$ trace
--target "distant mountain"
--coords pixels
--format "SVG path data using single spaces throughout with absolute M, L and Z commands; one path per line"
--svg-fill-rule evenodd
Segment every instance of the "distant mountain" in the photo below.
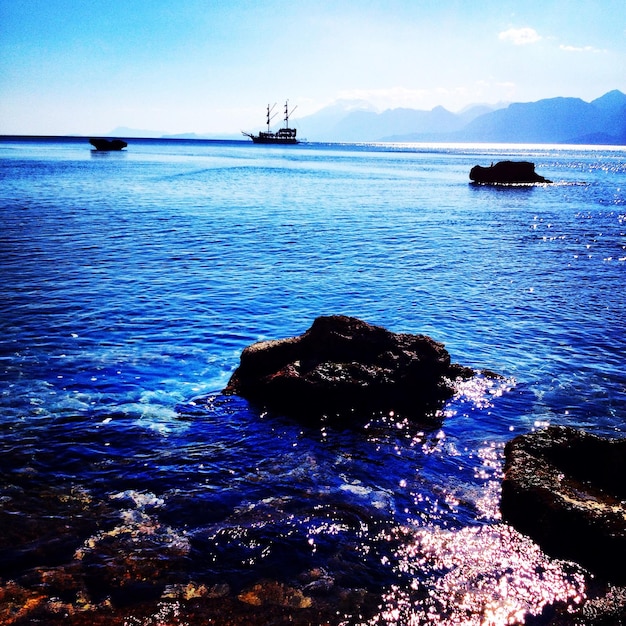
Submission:
M 158 138 L 165 139 L 201 140 L 226 140 L 230 141 L 237 140 L 243 140 L 241 133 L 214 133 L 212 134 L 182 133 L 180 134 L 166 135 L 162 135 Z
M 229 140 L 242 139 L 240 134 L 229 133 L 198 134 L 193 132 L 176 134 L 166 134 L 162 131 L 158 131 L 135 129 L 127 127 L 117 127 L 104 136 L 109 137 L 117 137 L 127 139 L 133 138 L 174 139 L 202 140 L 213 139 Z
M 513 104 L 505 109 L 481 116 L 466 126 L 460 134 L 464 141 L 507 142 L 516 143 L 586 143 L 592 140 L 595 144 L 599 139 L 602 143 L 621 144 L 626 138 L 626 96 L 617 90 L 589 103 L 577 98 L 556 98 L 541 100 L 533 103 Z
M 351 141 L 346 139 L 334 139 L 337 135 L 336 130 L 337 125 L 342 123 L 346 118 L 352 115 L 360 115 L 370 113 L 375 113 L 375 109 L 368 102 L 361 100 L 340 100 L 332 104 L 311 115 L 299 119 L 297 123 L 299 137 L 307 137 L 308 132 L 311 141 Z
M 558 97 L 535 102 L 491 105 L 473 105 L 458 113 L 453 113 L 440 106 L 428 111 L 405 108 L 390 109 L 379 113 L 368 102 L 360 100 L 343 100 L 297 121 L 298 137 L 314 142 L 365 142 L 384 141 L 407 142 L 470 142 L 595 144 L 626 145 L 626 95 L 616 89 L 589 103 L 577 98 Z M 240 134 L 198 134 L 192 133 L 167 135 L 162 132 L 118 127 L 109 133 L 107 137 L 138 138 L 241 139 Z
M 163 135 L 161 131 L 134 129 L 127 127 L 117 127 L 105 136 L 108 137 L 133 138 L 157 138 Z
M 491 108 L 480 104 L 455 114 L 439 106 L 429 111 L 400 108 L 377 113 L 362 106 L 356 110 L 344 109 L 340 104 L 299 120 L 300 134 L 313 141 L 354 142 L 365 141 L 443 141 L 458 142 L 611 144 L 626 145 L 626 95 L 616 89 L 589 103 L 577 98 L 550 98 L 531 103 L 518 103 Z
M 448 133 L 459 130 L 478 116 L 497 108 L 486 105 L 475 105 L 458 114 L 452 113 L 440 106 L 428 111 L 405 108 L 390 109 L 378 114 L 368 103 L 361 101 L 340 101 L 311 115 L 298 120 L 299 134 L 311 141 L 348 142 L 389 141 L 391 137 L 402 137 L 414 134 Z M 398 141 L 410 141 L 410 139 L 398 139 Z

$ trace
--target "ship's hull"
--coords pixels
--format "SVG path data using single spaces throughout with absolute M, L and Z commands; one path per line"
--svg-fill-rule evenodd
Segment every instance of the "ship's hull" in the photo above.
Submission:
M 299 143 L 296 138 L 272 137 L 248 135 L 254 143 L 263 144 L 295 144 Z
M 115 139 L 111 140 L 102 138 L 92 138 L 88 140 L 92 146 L 99 151 L 118 151 L 128 146 L 127 142 L 119 139 Z
M 267 131 L 266 133 L 262 131 L 255 135 L 253 134 L 244 132 L 243 134 L 251 139 L 254 143 L 263 144 L 279 144 L 283 145 L 299 143 L 296 137 L 297 133 L 297 129 L 285 127 L 280 129 L 276 132 Z

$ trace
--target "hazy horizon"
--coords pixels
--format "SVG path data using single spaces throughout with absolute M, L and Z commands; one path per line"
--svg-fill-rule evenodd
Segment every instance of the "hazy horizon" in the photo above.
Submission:
M 0 0 L 0 134 L 63 135 L 105 134 L 118 127 L 150 130 L 165 134 L 230 134 L 262 128 L 266 104 L 289 99 L 296 121 L 340 100 L 364 100 L 379 111 L 400 107 L 428 110 L 440 105 L 455 113 L 473 104 L 534 101 L 554 97 L 577 97 L 589 102 L 615 89 L 626 93 L 626 5 L 623 0 L 513 1 L 478 0 L 470 4 L 459 1 L 372 0 L 366 4 L 355 0 L 302 2 L 235 0 L 226 4 L 201 1 L 137 0 L 131 4 L 116 0 L 107 2 L 59 0 L 18 2 Z

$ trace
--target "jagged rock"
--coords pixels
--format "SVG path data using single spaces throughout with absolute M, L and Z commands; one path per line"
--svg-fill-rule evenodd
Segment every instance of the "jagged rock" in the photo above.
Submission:
M 520 436 L 507 443 L 505 450 L 505 472 L 502 487 L 501 510 L 503 519 L 535 540 L 547 553 L 557 557 L 576 561 L 607 580 L 623 584 L 626 580 L 626 463 L 626 439 L 605 439 L 568 427 L 550 427 L 542 431 Z
M 487 167 L 477 165 L 472 168 L 469 175 L 470 179 L 476 183 L 493 184 L 546 183 L 553 182 L 539 175 L 535 171 L 535 167 L 534 163 L 525 161 L 502 161 Z
M 242 591 L 238 596 L 239 601 L 256 606 L 263 606 L 268 604 L 298 609 L 308 608 L 312 606 L 312 601 L 310 597 L 304 595 L 301 590 L 281 583 L 277 581 L 267 580 L 255 584 L 251 587 Z
M 438 407 L 454 393 L 452 381 L 459 377 L 470 378 L 474 373 L 471 369 L 452 364 L 448 353 L 442 344 L 424 335 L 397 334 L 354 318 L 336 315 L 317 318 L 309 330 L 300 336 L 279 340 L 258 342 L 244 349 L 240 362 L 223 393 L 227 395 L 238 395 L 271 409 L 300 418 L 368 418 L 377 413 L 393 411 L 404 416 L 421 418 Z

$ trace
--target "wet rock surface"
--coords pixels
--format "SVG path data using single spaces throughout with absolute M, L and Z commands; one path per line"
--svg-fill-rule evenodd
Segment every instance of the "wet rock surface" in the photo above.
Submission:
M 596 582 L 587 591 L 577 565 L 550 562 L 536 545 L 509 526 L 498 524 L 455 530 L 390 526 L 377 493 L 367 494 L 361 483 L 347 483 L 339 501 L 328 494 L 267 498 L 235 507 L 227 518 L 189 526 L 166 515 L 167 502 L 178 495 L 125 490 L 101 494 L 86 486 L 48 485 L 34 471 L 22 472 L 0 490 L 0 529 L 13 531 L 0 541 L 3 569 L 0 573 L 0 623 L 9 625 L 134 626 L 190 626 L 211 624 L 259 626 L 288 624 L 315 625 L 417 623 L 488 623 L 482 618 L 495 598 L 509 607 L 532 607 L 525 623 L 543 626 L 617 624 L 626 616 L 626 589 Z M 17 510 L 31 512 L 29 524 L 9 525 Z M 49 550 L 57 537 L 63 537 L 63 550 Z M 428 579 L 432 593 L 422 593 L 420 583 Z M 398 568 L 380 567 L 396 559 Z M 36 509 L 35 502 L 45 502 L 45 510 Z M 407 611 L 395 619 L 397 610 Z
M 244 349 L 240 362 L 223 393 L 227 395 L 238 395 L 263 406 L 294 417 L 340 419 L 360 418 L 366 419 L 375 413 L 394 412 L 408 417 L 421 418 L 435 410 L 454 393 L 453 381 L 457 378 L 470 378 L 474 373 L 471 369 L 450 363 L 450 356 L 442 344 L 424 335 L 398 334 L 355 318 L 337 315 L 317 318 L 309 330 L 297 337 L 256 343 Z
M 286 574 L 288 556 L 264 573 L 284 578 L 258 577 L 252 569 L 247 578 L 209 567 L 223 550 L 237 551 L 232 537 L 253 533 L 252 544 L 263 539 L 263 529 L 270 519 L 262 506 L 246 508 L 215 528 L 211 527 L 187 531 L 169 526 L 158 519 L 162 499 L 151 494 L 131 491 L 115 493 L 102 502 L 91 495 L 88 490 L 42 489 L 27 478 L 29 491 L 15 484 L 0 492 L 11 495 L 0 501 L 0 529 L 8 531 L 13 509 L 23 510 L 29 501 L 48 500 L 47 516 L 13 527 L 10 535 L 0 537 L 0 561 L 4 567 L 0 572 L 0 624 L 15 626 L 67 624 L 74 626 L 123 626 L 159 624 L 177 625 L 210 624 L 260 626 L 268 624 L 345 624 L 346 615 L 373 615 L 380 599 L 378 591 L 347 586 L 334 574 L 319 567 L 297 571 L 293 576 Z M 352 519 L 348 511 L 342 520 L 357 527 L 366 516 L 365 509 L 360 517 Z M 63 551 L 50 549 L 56 544 L 55 537 L 63 538 Z M 295 544 L 307 544 L 307 538 L 291 529 L 297 535 Z M 321 520 L 333 519 L 334 512 L 329 510 L 326 517 L 318 511 Z M 336 559 L 349 558 L 350 548 L 344 556 L 340 547 Z M 291 513 L 283 512 L 287 524 Z M 105 513 L 106 523 L 97 523 Z
M 501 508 L 503 519 L 534 539 L 548 553 L 557 557 L 576 561 L 599 576 L 614 583 L 626 584 L 626 486 L 626 439 L 605 439 L 568 427 L 550 427 L 541 431 L 517 437 L 508 443 L 505 449 L 505 473 L 502 486 Z

